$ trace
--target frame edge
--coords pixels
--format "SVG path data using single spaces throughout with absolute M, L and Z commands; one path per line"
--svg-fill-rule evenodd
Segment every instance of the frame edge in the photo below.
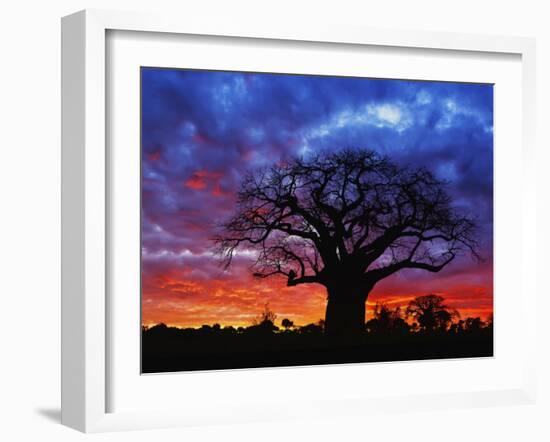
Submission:
M 62 18 L 62 96 L 62 183 L 61 187 L 62 223 L 62 246 L 61 281 L 62 300 L 61 423 L 82 432 L 94 431 L 106 413 L 106 377 L 105 256 L 105 187 L 105 25 L 88 11 L 84 10 Z
M 63 18 L 61 24 L 62 57 L 61 62 L 61 101 L 62 135 L 61 158 L 62 165 L 61 192 L 61 302 L 61 423 L 82 432 L 85 427 L 85 375 L 85 295 L 84 288 L 85 278 L 84 263 L 85 213 L 84 209 L 85 125 L 84 113 L 85 101 L 85 13 L 82 11 Z
M 108 29 L 135 31 L 192 33 L 229 36 L 392 46 L 434 48 L 448 50 L 515 53 L 523 56 L 524 94 L 524 110 L 531 118 L 535 118 L 535 74 L 536 44 L 534 38 L 404 30 L 357 28 L 345 31 L 327 32 L 318 27 L 308 31 L 299 31 L 290 26 L 279 34 L 273 27 L 266 29 L 253 26 L 240 30 L 225 24 L 221 27 L 206 26 L 201 20 L 181 23 L 172 18 L 132 12 L 94 9 L 79 12 L 62 18 L 62 293 L 62 424 L 84 432 L 96 432 L 165 427 L 186 425 L 180 416 L 146 416 L 106 413 L 106 384 L 105 246 L 105 34 Z M 536 386 L 533 345 L 530 345 L 523 389 L 491 393 L 498 398 L 497 403 L 486 398 L 480 401 L 464 398 L 465 406 L 451 406 L 447 408 L 480 407 L 535 402 Z M 523 150 L 525 155 L 524 176 L 530 176 L 535 163 L 536 147 L 535 123 L 524 114 Z M 524 285 L 531 301 L 536 297 L 536 286 L 532 282 Z M 536 249 L 536 238 L 529 236 L 525 252 Z M 524 214 L 524 232 L 537 221 Z M 536 216 L 531 197 L 527 199 L 530 215 Z M 534 190 L 530 180 L 524 187 L 524 195 Z M 534 326 L 528 332 L 536 338 Z M 431 38 L 438 40 L 437 44 L 430 45 Z M 406 35 L 407 43 L 402 43 Z

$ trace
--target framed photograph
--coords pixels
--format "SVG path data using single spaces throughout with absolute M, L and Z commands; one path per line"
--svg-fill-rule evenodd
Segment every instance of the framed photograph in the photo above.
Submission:
M 296 29 L 235 22 L 222 24 L 106 11 L 85 11 L 63 18 L 62 354 L 62 422 L 85 432 L 348 414 L 532 402 L 535 395 L 534 324 L 525 312 L 536 296 L 535 269 L 534 98 L 534 43 L 531 39 L 319 26 Z
M 493 84 L 446 82 L 315 75 L 141 67 L 141 259 L 142 373 L 151 373 L 217 369 L 493 356 Z

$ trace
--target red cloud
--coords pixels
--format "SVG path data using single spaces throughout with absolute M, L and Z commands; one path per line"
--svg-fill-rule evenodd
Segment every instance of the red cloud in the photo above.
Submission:
M 160 159 L 161 155 L 160 149 L 159 151 L 154 152 L 149 154 L 148 157 L 149 160 L 152 161 L 158 161 Z
M 212 188 L 216 189 L 219 185 L 219 181 L 222 176 L 220 172 L 209 171 L 203 170 L 198 170 L 193 173 L 191 177 L 187 179 L 184 183 L 185 187 L 195 190 L 203 190 L 207 188 Z
M 327 294 L 325 288 L 319 285 L 307 285 L 295 287 L 287 287 L 283 278 L 277 277 L 259 280 L 253 277 L 248 269 L 253 258 L 237 257 L 229 272 L 224 272 L 215 256 L 205 253 L 203 248 L 189 249 L 190 254 L 182 261 L 162 264 L 157 267 L 150 266 L 142 281 L 143 298 L 142 311 L 144 324 L 149 325 L 161 322 L 181 327 L 199 327 L 203 324 L 218 323 L 222 325 L 247 326 L 263 310 L 265 303 L 269 303 L 270 308 L 277 316 L 277 325 L 286 317 L 298 325 L 312 323 L 324 318 Z M 457 309 L 463 318 L 480 316 L 484 321 L 493 311 L 493 273 L 491 267 L 482 265 L 457 274 L 442 275 L 438 280 L 397 278 L 377 286 L 368 298 L 366 320 L 370 319 L 376 302 L 384 302 L 393 308 L 401 306 L 403 310 L 414 297 L 432 293 L 444 296 L 447 305 Z M 211 174 L 198 173 L 204 177 Z
M 205 189 L 207 185 L 206 181 L 202 178 L 192 176 L 194 177 L 192 177 L 185 181 L 184 185 L 189 188 L 192 189 L 197 190 L 201 190 Z

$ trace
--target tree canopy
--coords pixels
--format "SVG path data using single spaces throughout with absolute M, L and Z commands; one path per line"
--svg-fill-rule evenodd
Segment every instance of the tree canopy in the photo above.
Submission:
M 423 331 L 446 330 L 453 318 L 459 318 L 460 316 L 457 310 L 451 308 L 444 304 L 444 298 L 434 294 L 417 297 L 410 302 L 406 310 L 406 314 L 410 317 L 414 318 L 419 324 Z
M 319 283 L 328 287 L 342 278 L 351 278 L 356 286 L 368 291 L 379 281 L 403 269 L 420 269 L 437 273 L 459 255 L 466 252 L 478 258 L 474 220 L 454 209 L 444 183 L 424 168 L 412 169 L 395 165 L 387 158 L 369 150 L 344 150 L 334 153 L 320 153 L 308 159 L 298 158 L 250 173 L 244 178 L 238 196 L 238 207 L 233 217 L 223 224 L 221 234 L 215 239 L 226 266 L 229 266 L 237 248 L 253 250 L 257 257 L 253 267 L 254 276 L 263 278 L 278 274 L 285 277 L 288 286 L 309 283 Z

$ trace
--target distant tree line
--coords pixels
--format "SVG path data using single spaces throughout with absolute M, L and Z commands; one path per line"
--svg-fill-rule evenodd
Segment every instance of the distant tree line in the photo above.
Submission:
M 493 319 L 492 314 L 485 322 L 479 317 L 469 317 L 461 319 L 459 312 L 445 304 L 443 297 L 433 294 L 415 297 L 404 309 L 400 306 L 392 308 L 386 303 L 382 302 L 377 303 L 374 308 L 372 318 L 365 323 L 363 331 L 367 334 L 399 334 L 420 333 L 424 334 L 441 333 L 457 334 L 487 331 L 492 331 L 493 325 Z M 273 333 L 323 335 L 325 331 L 325 321 L 321 319 L 316 323 L 299 326 L 287 318 L 283 318 L 280 323 L 281 327 L 276 326 L 277 315 L 270 309 L 269 304 L 265 304 L 263 311 L 253 320 L 251 325 L 247 327 L 222 326 L 218 323 L 211 325 L 203 325 L 198 328 L 185 328 L 169 327 L 165 324 L 161 323 L 151 327 L 143 326 L 142 331 L 147 334 L 164 333 L 169 329 L 202 336 L 225 335 L 268 335 Z
M 485 321 L 478 317 L 461 318 L 457 311 L 446 305 L 443 298 L 437 295 L 426 295 L 415 298 L 404 307 L 391 307 L 384 303 L 376 303 L 371 317 L 363 326 L 360 332 L 350 336 L 335 336 L 327 331 L 324 321 L 297 326 L 289 317 L 278 321 L 277 316 L 266 304 L 262 312 L 247 326 L 204 325 L 198 328 L 180 328 L 159 324 L 149 328 L 143 326 L 142 341 L 142 369 L 145 373 L 257 367 L 309 365 L 336 363 L 369 362 L 471 357 L 487 357 L 493 355 L 493 324 L 492 317 Z

